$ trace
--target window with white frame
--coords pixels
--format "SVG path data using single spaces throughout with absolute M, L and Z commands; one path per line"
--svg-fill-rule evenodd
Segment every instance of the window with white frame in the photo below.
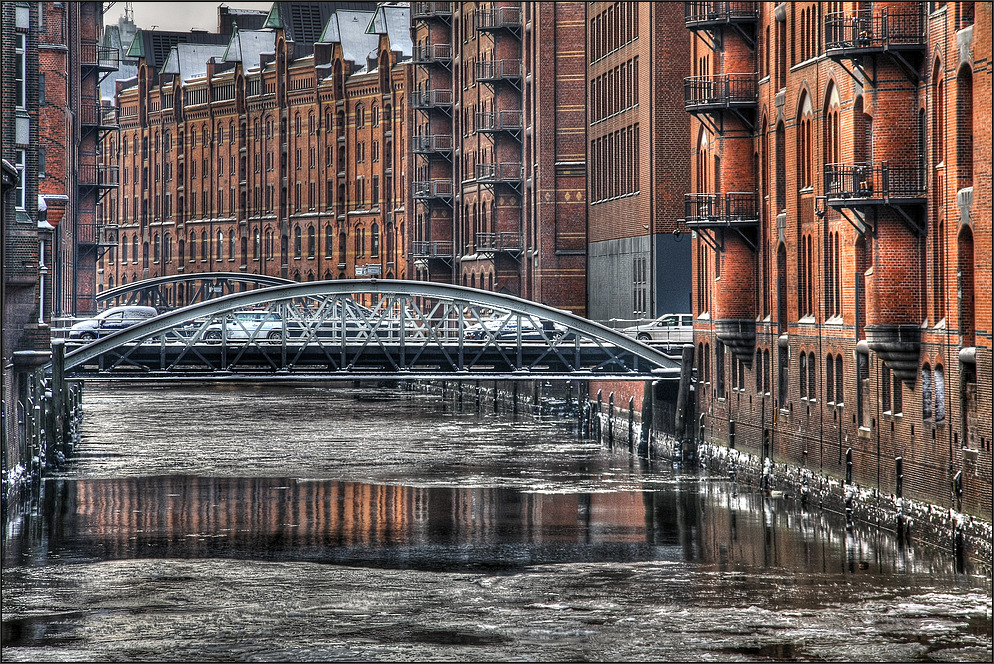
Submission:
M 26 205 L 26 198 L 25 194 L 26 188 L 25 177 L 26 155 L 26 151 L 22 150 L 16 150 L 15 165 L 18 174 L 15 192 L 15 207 L 19 210 L 24 210 Z

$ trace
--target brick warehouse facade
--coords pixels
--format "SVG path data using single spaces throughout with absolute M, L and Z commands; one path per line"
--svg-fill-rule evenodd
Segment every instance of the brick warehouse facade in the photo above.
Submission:
M 116 55 L 97 46 L 102 26 L 101 3 L 9 3 L 2 4 L 2 155 L 5 175 L 9 166 L 18 176 L 4 187 L 2 220 L 3 230 L 2 286 L 3 290 L 3 470 L 5 474 L 28 456 L 25 439 L 27 392 L 31 371 L 49 358 L 51 317 L 92 311 L 97 249 L 95 212 L 99 191 L 95 167 L 104 130 L 100 111 L 99 78 L 117 67 Z
M 694 232 L 694 303 L 699 409 L 704 437 L 774 460 L 842 477 L 885 494 L 922 500 L 990 519 L 992 510 L 991 129 L 991 5 L 987 3 L 852 3 L 686 2 L 686 25 L 691 34 L 691 75 L 685 83 L 685 106 L 692 115 L 693 185 L 686 199 L 685 222 Z
M 683 211 L 683 195 L 690 187 L 689 119 L 683 108 L 682 83 L 689 72 L 682 3 L 596 2 L 587 4 L 588 180 L 588 317 L 595 320 L 654 318 L 666 312 L 690 312 L 691 246 L 688 234 L 674 234 Z
M 415 73 L 411 99 L 414 165 L 412 188 L 415 203 L 412 248 L 415 278 L 447 282 L 512 294 L 581 314 L 585 313 L 586 193 L 584 78 L 584 4 L 500 2 L 484 3 L 412 2 Z
M 231 33 L 139 31 L 128 53 L 139 61 L 137 79 L 118 83 L 119 136 L 107 149 L 107 168 L 120 168 L 120 194 L 101 210 L 106 251 L 100 265 L 100 285 L 103 289 L 155 276 L 216 271 L 237 271 L 274 275 L 301 281 L 348 278 L 374 264 L 385 278 L 404 277 L 407 271 L 402 239 L 407 231 L 404 142 L 408 140 L 404 112 L 411 54 L 408 11 L 405 6 L 344 3 L 275 3 L 260 30 L 244 30 L 228 23 Z M 186 302 L 188 294 L 180 290 L 170 294 L 177 306 Z

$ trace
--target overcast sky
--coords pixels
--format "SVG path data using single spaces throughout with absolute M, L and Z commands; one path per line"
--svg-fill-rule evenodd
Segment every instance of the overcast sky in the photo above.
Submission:
M 134 22 L 138 28 L 178 31 L 188 31 L 194 28 L 217 31 L 218 6 L 224 4 L 232 8 L 269 10 L 274 3 L 231 0 L 226 2 L 133 2 Z M 116 24 L 119 17 L 124 16 L 126 2 L 116 2 L 105 14 L 105 24 Z

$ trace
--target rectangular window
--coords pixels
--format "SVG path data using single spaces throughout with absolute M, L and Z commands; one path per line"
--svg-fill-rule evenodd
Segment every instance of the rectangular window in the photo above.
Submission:
M 25 210 L 26 198 L 25 192 L 26 188 L 25 178 L 26 158 L 26 151 L 22 150 L 16 150 L 15 167 L 18 172 L 18 176 L 15 191 L 15 207 L 19 210 Z
M 38 148 L 38 177 L 43 179 L 46 175 L 46 153 L 45 148 Z
M 18 33 L 15 37 L 15 104 L 17 109 L 24 109 L 26 106 L 26 35 Z
M 41 72 L 38 76 L 39 105 L 45 105 L 45 74 Z

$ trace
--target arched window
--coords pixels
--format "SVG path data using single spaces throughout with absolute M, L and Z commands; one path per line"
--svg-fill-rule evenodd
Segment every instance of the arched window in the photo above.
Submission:
M 343 264 L 346 262 L 347 250 L 347 235 L 343 230 L 339 235 L 339 264 Z
M 815 400 L 817 397 L 817 372 L 816 357 L 813 352 L 808 354 L 808 396 L 809 400 Z
M 134 263 L 137 263 L 139 258 L 138 249 L 138 236 L 136 233 L 132 238 L 132 259 Z
M 153 239 L 153 260 L 155 263 L 159 263 L 161 259 L 161 238 L 159 234 L 156 234 Z
M 253 239 L 253 259 L 256 260 L 260 259 L 261 255 L 261 232 L 258 228 L 254 230 Z
M 316 250 L 316 233 L 314 227 L 310 226 L 308 229 L 308 237 L 307 252 L 308 258 L 314 258 Z
M 294 257 L 298 259 L 302 257 L 302 232 L 300 227 L 296 226 L 294 230 Z
M 845 400 L 844 395 L 843 359 L 842 355 L 840 354 L 835 357 L 835 381 L 836 383 L 835 396 L 836 403 L 839 407 L 843 405 Z
M 356 105 L 355 110 L 355 127 L 358 129 L 364 127 L 365 117 L 364 107 L 361 103 Z
M 812 108 L 809 96 L 805 90 L 802 94 L 798 109 L 796 135 L 797 183 L 799 188 L 803 189 L 812 187 Z
M 937 423 L 945 419 L 945 392 L 944 371 L 942 365 L 936 364 L 933 374 L 934 382 L 934 418 Z
M 835 390 L 834 367 L 834 357 L 831 353 L 826 357 L 825 374 L 825 398 L 827 403 L 831 404 L 835 402 Z
M 799 374 L 798 372 L 799 379 L 800 397 L 803 399 L 807 398 L 808 394 L 807 382 L 808 374 L 807 366 L 808 360 L 808 355 L 804 352 L 799 353 Z
M 931 368 L 929 364 L 925 363 L 922 368 L 921 372 L 922 382 L 922 416 L 924 420 L 928 420 L 932 418 L 933 412 L 932 394 L 933 382 L 933 378 Z
M 223 260 L 223 232 L 220 230 L 218 230 L 216 240 L 216 245 L 215 249 L 216 259 L 219 262 Z
M 958 179 L 958 190 L 973 186 L 973 106 L 972 73 L 969 67 L 964 65 L 960 70 L 957 80 L 957 139 L 956 156 Z
M 127 234 L 123 234 L 121 242 L 121 262 L 125 264 L 128 260 L 128 238 Z
M 332 228 L 330 224 L 327 224 L 324 230 L 325 242 L 325 258 L 330 260 L 333 256 L 334 246 L 334 237 Z
M 371 227 L 371 251 L 370 256 L 374 258 L 379 257 L 380 235 L 378 224 L 374 222 Z

